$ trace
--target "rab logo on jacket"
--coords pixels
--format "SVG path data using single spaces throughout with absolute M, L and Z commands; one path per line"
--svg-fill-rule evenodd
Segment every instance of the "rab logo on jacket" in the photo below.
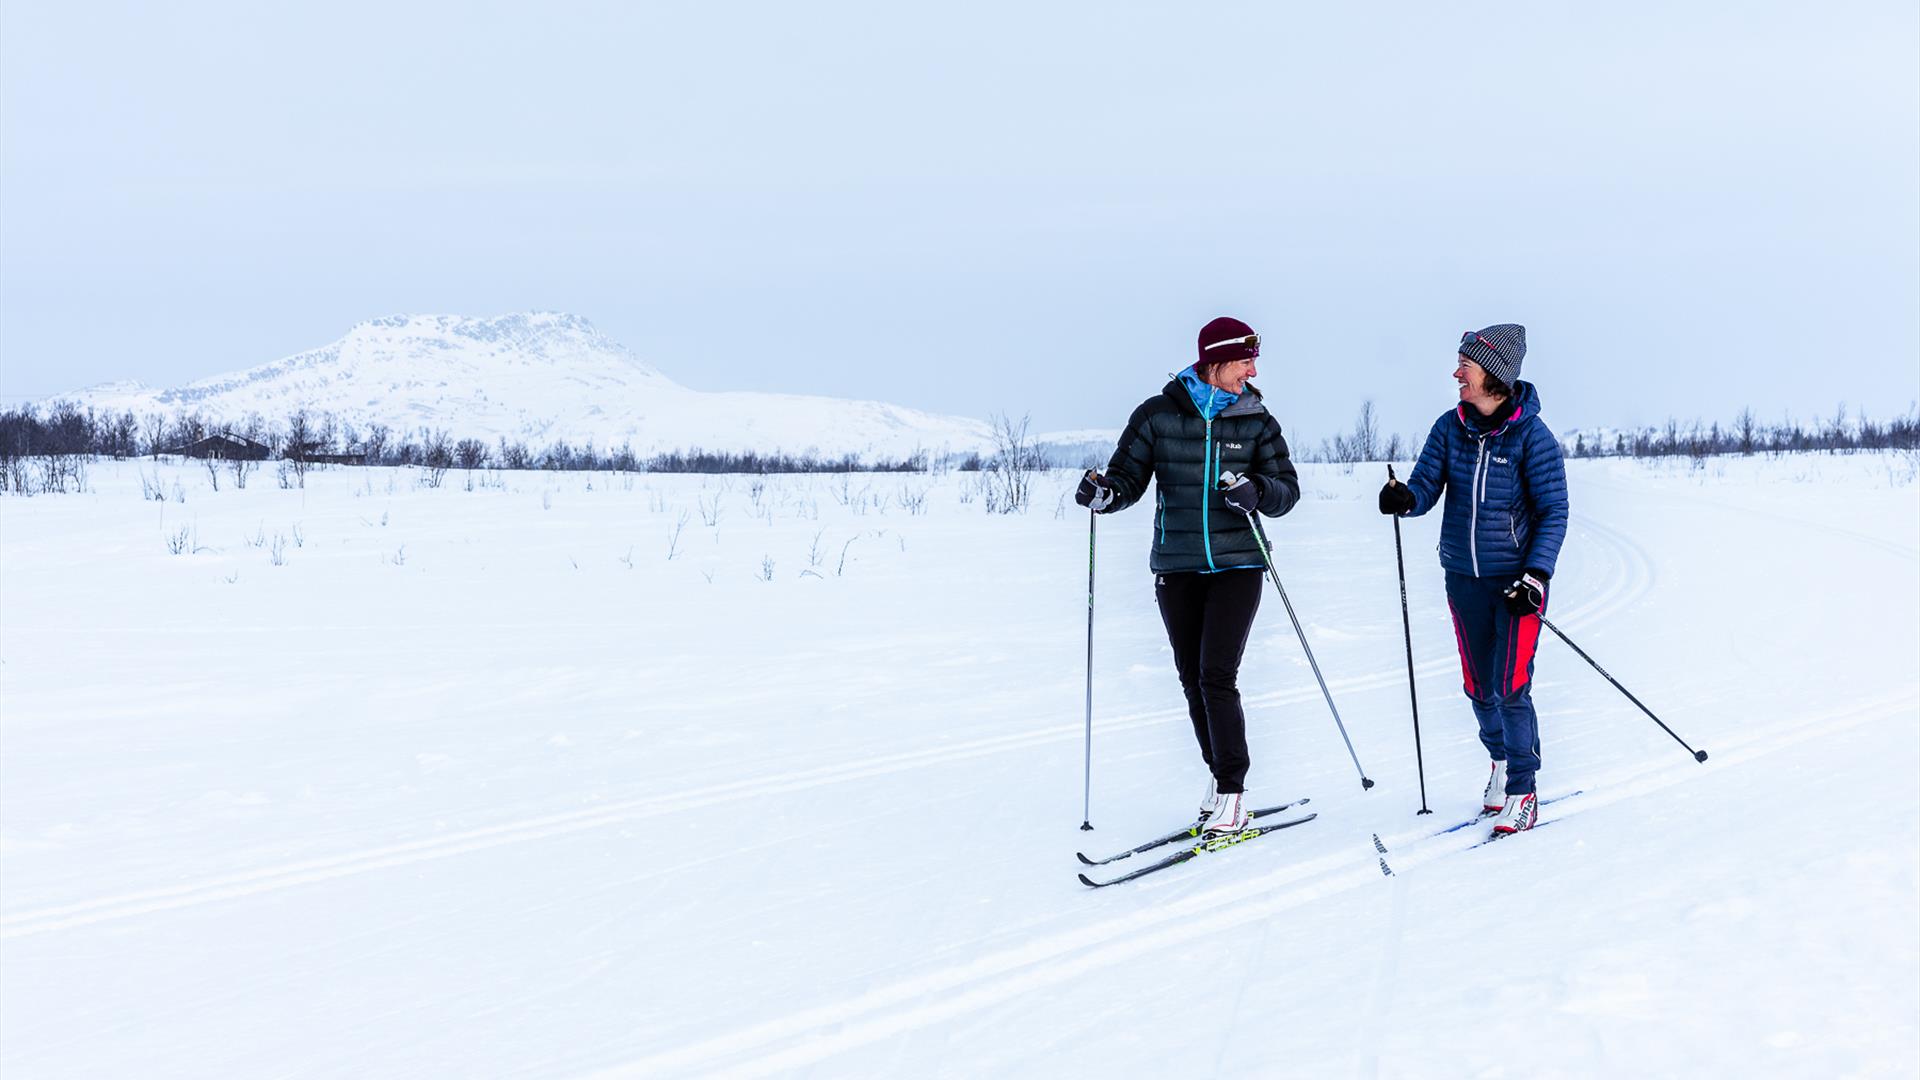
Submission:
M 1491 460 L 1497 464 L 1505 465 L 1509 464 L 1509 459 L 1497 456 L 1493 456 Z
M 1239 450 L 1244 448 L 1242 444 L 1233 442 L 1223 442 L 1222 446 L 1229 449 Z

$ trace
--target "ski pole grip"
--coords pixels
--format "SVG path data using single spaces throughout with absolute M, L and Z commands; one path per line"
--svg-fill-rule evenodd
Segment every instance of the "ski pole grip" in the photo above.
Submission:
M 1221 473 L 1218 482 L 1218 489 L 1224 490 L 1233 486 L 1239 481 L 1240 477 L 1228 469 Z

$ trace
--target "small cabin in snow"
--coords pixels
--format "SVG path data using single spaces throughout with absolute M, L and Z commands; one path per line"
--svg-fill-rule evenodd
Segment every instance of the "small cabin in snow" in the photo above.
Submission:
M 244 436 L 228 432 L 218 432 L 186 445 L 167 449 L 161 452 L 167 454 L 203 458 L 218 458 L 226 460 L 264 460 L 272 455 L 269 447 Z

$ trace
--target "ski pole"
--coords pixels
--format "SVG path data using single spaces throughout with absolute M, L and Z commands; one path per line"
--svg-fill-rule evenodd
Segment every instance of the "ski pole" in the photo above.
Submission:
M 1082 831 L 1090 831 L 1094 828 L 1090 823 L 1091 747 L 1092 713 L 1094 601 L 1095 593 L 1095 547 L 1097 512 L 1089 510 L 1089 571 L 1087 601 L 1087 638 L 1085 736 L 1085 776 Z
M 1662 721 L 1655 714 L 1549 620 L 1542 613 L 1539 617 L 1541 622 L 1611 683 L 1685 749 L 1690 752 L 1696 761 L 1705 762 L 1709 754 L 1703 750 L 1696 751 L 1683 739 Z
M 1272 560 L 1269 543 L 1253 512 L 1245 512 L 1260 547 L 1268 574 L 1278 590 L 1313 672 L 1359 775 L 1364 789 L 1371 790 L 1375 783 L 1365 774 L 1305 636 L 1303 627 L 1297 617 Z M 1232 472 L 1224 472 L 1219 485 L 1223 490 L 1239 480 Z
M 1433 813 L 1428 807 L 1424 783 L 1424 772 L 1421 735 L 1418 717 L 1417 696 L 1410 631 L 1410 621 L 1399 516 L 1394 514 L 1393 521 L 1396 557 L 1406 650 L 1409 685 L 1421 801 L 1421 808 L 1415 816 Z M 1392 465 L 1388 463 L 1387 470 L 1390 482 L 1396 481 Z

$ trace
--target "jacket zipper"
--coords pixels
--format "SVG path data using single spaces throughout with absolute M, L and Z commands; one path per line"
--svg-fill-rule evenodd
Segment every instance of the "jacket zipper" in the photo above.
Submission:
M 1478 439 L 1479 449 L 1473 488 L 1473 511 L 1469 524 L 1470 555 L 1476 578 L 1480 576 L 1480 572 L 1477 555 L 1477 523 L 1484 501 L 1485 486 L 1486 446 L 1486 437 Z
M 1158 510 L 1159 544 L 1164 547 L 1166 540 L 1165 511 L 1165 497 L 1163 492 L 1157 493 Z
M 1212 418 L 1206 418 L 1205 423 L 1205 435 L 1203 463 L 1202 519 L 1203 545 L 1210 572 L 1217 570 L 1211 550 L 1210 536 L 1209 509 L 1210 499 L 1213 488 L 1212 472 L 1213 446 L 1211 439 Z

